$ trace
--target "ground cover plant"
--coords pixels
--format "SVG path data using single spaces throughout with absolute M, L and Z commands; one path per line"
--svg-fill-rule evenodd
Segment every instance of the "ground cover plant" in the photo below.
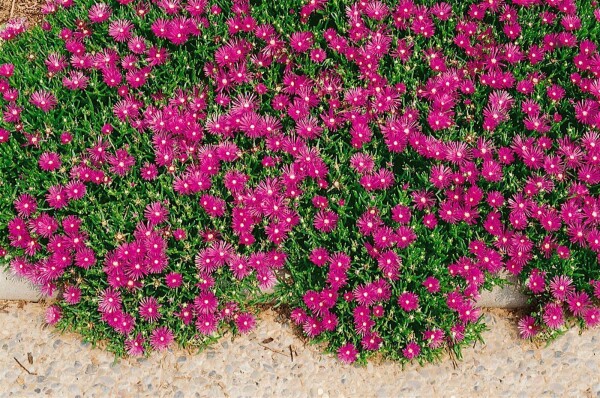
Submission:
M 533 310 L 518 323 L 522 338 L 552 338 L 570 326 L 593 327 L 599 323 L 600 181 L 600 56 L 597 50 L 600 12 L 595 1 L 488 0 L 484 2 L 289 0 L 278 2 L 209 0 L 105 1 L 57 0 L 44 5 L 45 21 L 29 29 L 23 19 L 9 21 L 0 31 L 0 229 L 0 253 L 13 271 L 60 299 L 47 309 L 47 323 L 79 332 L 87 341 L 103 341 L 118 355 L 141 355 L 173 345 L 204 346 L 228 331 L 245 334 L 254 327 L 257 308 L 270 301 L 290 309 L 289 315 L 304 336 L 321 342 L 343 362 L 363 361 L 375 353 L 404 362 L 435 360 L 449 348 L 459 356 L 461 347 L 479 339 L 484 326 L 475 302 L 481 290 L 501 282 L 500 271 L 517 276 L 529 295 Z

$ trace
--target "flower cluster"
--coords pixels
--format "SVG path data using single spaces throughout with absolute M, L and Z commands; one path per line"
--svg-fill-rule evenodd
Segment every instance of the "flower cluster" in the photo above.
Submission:
M 335 2 L 325 0 L 273 2 L 186 0 L 83 2 L 49 0 L 42 10 L 47 19 L 30 31 L 23 20 L 10 21 L 1 31 L 0 78 L 0 226 L 9 232 L 0 239 L 0 255 L 7 258 L 13 271 L 61 299 L 47 311 L 46 322 L 77 330 L 90 340 L 107 340 L 115 353 L 135 355 L 168 348 L 171 344 L 204 345 L 230 327 L 244 334 L 256 324 L 251 307 L 274 297 L 290 308 L 292 320 L 307 337 L 327 342 L 342 362 L 354 362 L 376 352 L 401 361 L 432 361 L 449 347 L 455 350 L 479 338 L 483 325 L 475 303 L 482 289 L 491 287 L 501 270 L 518 276 L 535 309 L 518 323 L 523 338 L 550 337 L 575 320 L 590 328 L 600 323 L 600 152 L 600 56 L 598 49 L 600 10 L 594 2 L 580 6 L 572 0 L 533 0 L 442 2 L 419 0 Z

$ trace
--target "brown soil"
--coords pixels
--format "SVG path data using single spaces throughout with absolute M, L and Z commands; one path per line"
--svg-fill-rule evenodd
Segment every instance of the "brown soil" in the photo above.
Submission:
M 4 23 L 5 22 L 9 19 L 12 1 L 10 0 L 0 0 L 0 24 Z
M 0 0 L 0 25 L 8 21 L 9 19 L 19 17 L 25 17 L 29 22 L 34 24 L 39 22 L 41 20 L 40 7 L 44 4 L 45 0 Z

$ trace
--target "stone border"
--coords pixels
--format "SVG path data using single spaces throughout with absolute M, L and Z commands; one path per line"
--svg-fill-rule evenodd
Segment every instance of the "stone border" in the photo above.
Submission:
M 483 291 L 478 302 L 478 307 L 495 308 L 502 308 L 509 309 L 522 308 L 527 306 L 527 298 L 519 290 L 516 286 L 511 284 L 503 287 L 496 287 L 491 291 Z M 10 274 L 10 272 L 0 271 L 0 300 L 14 300 L 39 301 L 41 297 L 40 291 L 29 283 Z
M 14 300 L 39 301 L 41 297 L 40 291 L 30 283 L 24 280 L 18 278 L 11 274 L 10 271 L 6 272 L 0 269 L 0 300 Z M 2 268 L 1 264 L 0 268 Z

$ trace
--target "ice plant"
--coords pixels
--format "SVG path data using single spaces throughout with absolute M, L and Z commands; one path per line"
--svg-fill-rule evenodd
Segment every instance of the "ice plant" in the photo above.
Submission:
M 600 198 L 600 99 L 599 8 L 591 1 L 361 1 L 218 2 L 201 0 L 133 2 L 113 0 L 101 2 L 49 2 L 43 7 L 44 25 L 28 30 L 24 20 L 10 20 L 0 31 L 0 229 L 0 253 L 14 273 L 60 299 L 47 313 L 47 322 L 78 331 L 90 340 L 105 340 L 118 355 L 139 355 L 180 345 L 205 345 L 229 329 L 245 334 L 255 326 L 257 305 L 273 299 L 291 308 L 291 318 L 304 335 L 322 342 L 345 363 L 363 361 L 375 352 L 400 361 L 433 361 L 448 347 L 459 353 L 460 347 L 478 339 L 484 326 L 475 303 L 481 290 L 492 285 L 502 269 L 518 277 L 535 310 L 518 324 L 522 338 L 553 337 L 575 320 L 589 328 L 599 324 Z

